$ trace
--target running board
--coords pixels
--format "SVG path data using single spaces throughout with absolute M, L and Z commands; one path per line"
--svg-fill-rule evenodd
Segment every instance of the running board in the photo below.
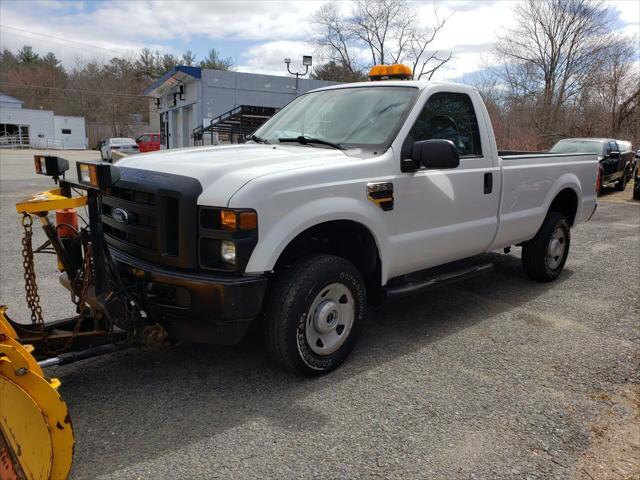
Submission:
M 494 263 L 486 263 L 449 271 L 425 277 L 419 280 L 414 280 L 395 286 L 386 288 L 386 294 L 389 299 L 395 299 L 417 294 L 421 293 L 434 288 L 487 273 L 493 269 Z

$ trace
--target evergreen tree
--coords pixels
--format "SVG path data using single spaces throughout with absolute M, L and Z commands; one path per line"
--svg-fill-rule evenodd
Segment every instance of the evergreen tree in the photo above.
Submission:
M 187 66 L 192 66 L 195 64 L 196 58 L 195 54 L 192 51 L 188 50 L 183 54 L 181 58 L 180 63 Z
M 135 62 L 136 75 L 140 78 L 147 79 L 154 79 L 158 78 L 158 72 L 157 70 L 153 52 L 147 48 L 143 48 L 140 52 Z
M 201 68 L 220 70 L 230 70 L 234 67 L 234 63 L 232 57 L 222 58 L 219 52 L 214 48 L 210 49 L 206 58 L 202 61 L 200 63 Z
M 340 82 L 353 82 L 366 81 L 367 77 L 365 74 L 359 71 L 352 71 L 344 65 L 338 62 L 332 60 L 325 64 L 315 67 L 311 73 L 310 78 L 318 80 L 322 80 Z
M 26 65 L 33 65 L 37 64 L 40 58 L 38 54 L 34 52 L 31 46 L 25 46 L 18 52 L 17 56 L 19 63 Z

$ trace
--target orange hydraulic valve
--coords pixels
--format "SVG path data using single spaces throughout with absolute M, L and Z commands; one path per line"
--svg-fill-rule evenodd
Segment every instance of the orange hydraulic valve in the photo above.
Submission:
M 78 215 L 75 208 L 70 208 L 66 209 L 62 209 L 56 210 L 56 217 L 57 233 L 60 238 L 75 238 L 78 230 Z
M 65 247 L 68 256 L 73 266 L 72 271 L 75 272 L 80 266 L 82 262 L 82 254 L 81 243 L 78 234 L 78 214 L 75 208 L 69 208 L 67 209 L 60 209 L 56 210 L 56 232 L 61 242 Z M 59 257 L 58 259 L 58 271 L 64 272 L 64 267 Z

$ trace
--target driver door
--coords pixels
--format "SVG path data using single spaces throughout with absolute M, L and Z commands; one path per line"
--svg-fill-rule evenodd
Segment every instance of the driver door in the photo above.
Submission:
M 425 103 L 404 144 L 411 145 L 416 141 L 432 139 L 447 139 L 455 143 L 460 155 L 460 165 L 454 169 L 426 169 L 422 167 L 415 171 L 405 173 L 398 180 L 396 203 L 398 236 L 394 239 L 394 266 L 398 271 L 390 272 L 392 276 L 404 274 L 484 252 L 491 244 L 496 233 L 500 188 L 500 168 L 495 166 L 486 125 L 478 122 L 478 118 L 483 118 L 478 98 L 471 98 L 467 93 L 449 92 L 438 92 L 432 94 Z M 410 149 L 403 148 L 405 158 Z
M 615 141 L 607 141 L 605 148 L 605 156 L 601 163 L 603 170 L 603 174 L 605 182 L 610 182 L 620 178 L 621 162 L 619 147 Z

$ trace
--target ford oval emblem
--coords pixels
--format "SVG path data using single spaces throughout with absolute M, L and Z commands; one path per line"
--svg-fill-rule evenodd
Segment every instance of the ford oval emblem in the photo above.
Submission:
M 116 221 L 123 224 L 127 224 L 129 221 L 129 214 L 125 209 L 117 207 L 112 210 L 112 218 Z

